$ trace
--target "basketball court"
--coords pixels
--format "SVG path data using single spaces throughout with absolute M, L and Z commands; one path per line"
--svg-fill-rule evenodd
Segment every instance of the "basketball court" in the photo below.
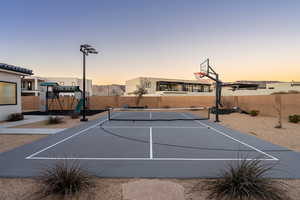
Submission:
M 266 164 L 275 165 L 275 170 L 269 176 L 275 178 L 300 178 L 300 173 L 298 169 L 300 165 L 300 154 L 279 146 L 261 140 L 253 136 L 240 133 L 222 126 L 192 113 L 176 109 L 172 112 L 168 109 L 144 109 L 140 111 L 125 109 L 125 111 L 117 110 L 108 116 L 75 127 L 7 152 L 0 154 L 0 177 L 29 177 L 38 175 L 40 170 L 60 160 L 75 160 L 91 173 L 100 177 L 144 177 L 201 178 L 214 178 L 219 176 L 219 172 L 224 169 L 231 163 L 237 163 L 243 159 L 252 160 L 261 160 Z

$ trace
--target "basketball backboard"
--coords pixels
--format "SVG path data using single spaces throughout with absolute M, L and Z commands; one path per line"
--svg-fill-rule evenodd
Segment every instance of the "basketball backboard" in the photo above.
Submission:
M 206 59 L 205 61 L 200 64 L 200 72 L 204 74 L 205 73 L 207 75 L 209 75 L 209 59 Z

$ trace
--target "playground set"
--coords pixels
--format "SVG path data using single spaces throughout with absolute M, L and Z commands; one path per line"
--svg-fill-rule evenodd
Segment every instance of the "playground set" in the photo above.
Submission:
M 41 88 L 40 99 L 41 104 L 40 111 L 48 112 L 52 110 L 53 109 L 49 109 L 52 108 L 55 104 L 59 106 L 59 110 L 62 111 L 64 110 L 71 111 L 73 110 L 74 113 L 80 113 L 81 109 L 82 109 L 83 105 L 82 91 L 80 90 L 79 86 L 62 86 L 55 82 L 45 82 L 40 84 Z M 61 98 L 59 97 L 63 95 L 65 95 L 69 97 L 70 98 Z M 75 109 L 74 108 L 74 104 L 75 106 L 76 104 Z
M 55 82 L 44 82 L 40 84 L 40 107 L 39 111 L 26 112 L 23 114 L 46 115 L 60 115 L 81 114 L 83 107 L 83 103 L 84 101 L 83 96 L 83 92 L 81 91 L 79 86 L 62 86 Z M 102 110 L 87 110 L 87 115 L 90 115 L 102 112 Z M 88 97 L 86 100 L 88 106 Z

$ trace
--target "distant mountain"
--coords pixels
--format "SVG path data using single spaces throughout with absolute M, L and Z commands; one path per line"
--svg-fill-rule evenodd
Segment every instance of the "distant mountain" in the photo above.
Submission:
M 94 85 L 92 86 L 93 96 L 120 96 L 124 94 L 125 90 L 125 85 L 111 84 L 113 85 Z

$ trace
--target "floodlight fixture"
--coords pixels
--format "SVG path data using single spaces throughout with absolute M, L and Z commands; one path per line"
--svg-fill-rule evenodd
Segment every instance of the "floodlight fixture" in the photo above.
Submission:
M 79 47 L 86 48 L 90 48 L 92 46 L 88 44 L 84 44 Z
M 95 48 L 91 47 L 87 47 L 89 48 L 86 48 L 86 50 L 91 51 L 95 51 Z
M 91 50 L 93 51 L 89 51 L 87 52 L 93 54 L 97 54 L 99 53 L 95 50 Z

